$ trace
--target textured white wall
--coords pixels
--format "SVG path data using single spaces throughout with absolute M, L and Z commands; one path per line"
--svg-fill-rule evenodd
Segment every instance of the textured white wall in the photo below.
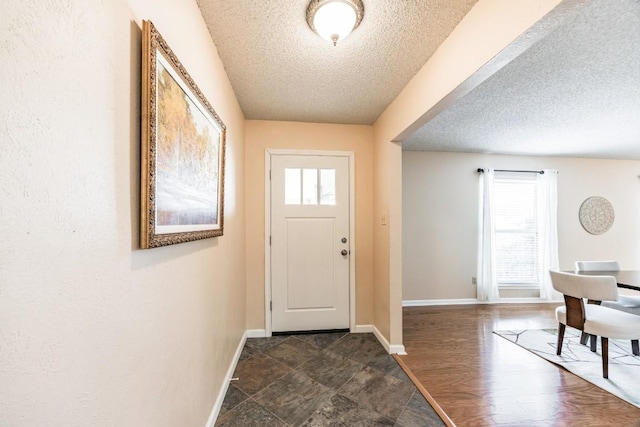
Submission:
M 244 204 L 244 120 L 195 1 L 173 0 L 44 0 L 40 1 L 4 0 L 0 5 L 0 143 L 0 331 L 0 426 L 204 426 L 245 328 Z M 151 250 L 138 250 L 141 19 L 151 19 L 205 93 L 229 129 L 228 137 L 225 233 L 224 237 Z
M 476 297 L 476 288 L 471 283 L 471 277 L 476 275 L 478 176 L 476 169 L 480 167 L 492 167 L 500 169 L 558 169 L 558 219 L 560 268 L 572 270 L 574 261 L 581 259 L 618 259 L 624 269 L 639 269 L 640 263 L 640 161 L 628 160 L 604 160 L 569 158 L 526 157 L 452 153 L 403 152 L 403 300 L 459 299 Z M 586 198 L 594 195 L 604 196 L 613 204 L 616 217 L 612 228 L 604 234 L 596 236 L 585 232 L 578 221 L 578 209 Z

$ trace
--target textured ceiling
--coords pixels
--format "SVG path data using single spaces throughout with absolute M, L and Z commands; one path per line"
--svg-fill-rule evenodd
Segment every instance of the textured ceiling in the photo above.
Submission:
M 311 31 L 306 22 L 305 13 L 309 0 L 197 0 L 198 3 L 246 118 L 252 119 L 359 124 L 372 124 L 468 12 L 478 0 L 364 0 L 365 14 L 360 26 L 348 37 L 335 47 Z
M 441 112 L 403 142 L 403 150 L 447 151 L 631 159 L 640 159 L 640 0 L 595 0 L 586 3 L 557 29 L 456 102 Z

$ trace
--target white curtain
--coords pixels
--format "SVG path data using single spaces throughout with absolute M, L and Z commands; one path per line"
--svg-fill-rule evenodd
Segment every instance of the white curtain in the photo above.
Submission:
M 557 170 L 544 170 L 544 174 L 537 174 L 538 192 L 538 209 L 539 251 L 538 274 L 541 278 L 540 293 L 540 298 L 544 300 L 562 300 L 562 295 L 553 289 L 549 273 L 549 269 L 559 269 L 557 226 Z M 481 301 L 499 301 L 499 295 L 496 267 L 495 226 L 492 210 L 494 201 L 494 170 L 486 168 L 484 173 L 480 175 L 479 192 L 480 196 L 479 211 L 479 228 L 478 247 L 477 298 Z
M 479 211 L 479 230 L 478 245 L 477 298 L 481 301 L 499 301 L 499 296 L 496 269 L 495 242 L 495 228 L 492 210 L 494 171 L 493 169 L 485 169 L 484 173 L 480 173 L 479 196 L 480 194 Z
M 539 267 L 539 275 L 542 279 L 540 289 L 540 299 L 554 301 L 563 299 L 562 294 L 554 290 L 552 286 L 549 270 L 559 268 L 558 242 L 557 223 L 557 170 L 545 169 L 543 174 L 539 174 L 537 180 L 538 184 L 539 206 L 539 230 L 540 234 L 539 239 L 540 258 Z

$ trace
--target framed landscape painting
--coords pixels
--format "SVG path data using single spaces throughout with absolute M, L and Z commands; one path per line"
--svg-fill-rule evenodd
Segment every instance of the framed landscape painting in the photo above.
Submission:
M 141 165 L 141 211 L 140 244 L 142 248 L 151 248 L 219 236 L 223 234 L 224 208 L 223 204 L 225 143 L 226 128 L 209 103 L 165 41 L 150 21 L 143 21 Z

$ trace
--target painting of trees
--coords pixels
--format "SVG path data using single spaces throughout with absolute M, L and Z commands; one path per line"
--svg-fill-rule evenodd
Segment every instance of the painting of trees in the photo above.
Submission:
M 218 199 L 220 132 L 186 93 L 162 63 L 158 61 L 157 84 L 157 107 L 156 190 L 156 225 L 213 224 L 217 223 Z

